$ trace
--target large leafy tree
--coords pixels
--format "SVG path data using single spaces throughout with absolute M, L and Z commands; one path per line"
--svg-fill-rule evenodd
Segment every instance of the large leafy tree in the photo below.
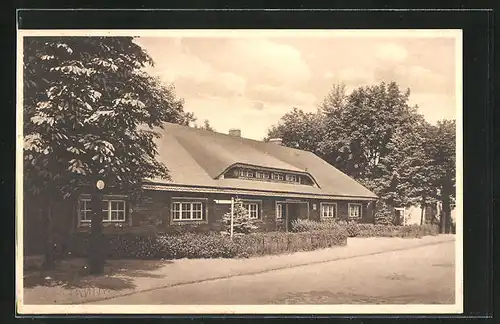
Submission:
M 323 137 L 323 121 L 321 116 L 317 113 L 305 112 L 297 108 L 293 108 L 290 112 L 286 113 L 280 120 L 278 124 L 273 126 L 268 130 L 268 134 L 264 140 L 266 141 L 272 138 L 281 138 L 283 145 L 295 148 L 298 148 L 316 153 L 319 153 L 319 144 Z
M 440 201 L 442 205 L 442 209 L 440 221 L 441 223 L 441 231 L 447 233 L 451 233 L 451 209 L 454 207 L 456 196 L 456 120 L 441 120 L 434 126 L 429 129 L 426 145 L 426 151 L 430 161 L 430 176 L 432 183 L 436 189 L 436 199 Z
M 360 87 L 352 91 L 338 108 L 334 109 L 335 114 L 326 114 L 327 133 L 322 144 L 322 150 L 324 155 L 328 156 L 332 163 L 348 174 L 368 184 L 380 176 L 380 168 L 382 160 L 392 152 L 388 146 L 395 132 L 401 129 L 411 131 L 411 118 L 416 108 L 408 106 L 409 90 L 405 92 L 401 91 L 396 83 L 392 82 L 388 84 L 383 82 L 377 85 Z M 376 184 L 372 189 L 377 190 Z
M 24 41 L 24 92 L 24 169 L 25 193 L 41 197 L 40 201 L 47 202 L 48 207 L 64 199 L 73 199 L 80 191 L 93 189 L 97 180 L 104 180 L 107 187 L 123 190 L 139 190 L 142 178 L 168 177 L 167 167 L 156 161 L 155 130 L 167 121 L 188 125 L 193 116 L 183 112 L 183 101 L 176 98 L 174 88 L 163 84 L 143 71 L 143 67 L 154 64 L 151 57 L 129 37 L 26 37 Z M 102 230 L 102 218 L 97 193 L 93 194 L 92 201 L 92 237 L 96 238 L 91 259 L 91 268 L 95 272 L 102 272 L 102 256 L 98 255 L 98 239 Z
M 345 85 L 334 85 L 321 104 L 317 113 L 306 114 L 296 109 L 284 115 L 277 126 L 271 128 L 267 137 L 282 137 L 285 145 L 314 152 L 339 169 L 358 180 L 379 195 L 381 199 L 380 205 L 387 206 L 389 211 L 396 206 L 420 205 L 424 207 L 437 200 L 442 200 L 440 192 L 444 192 L 446 196 L 454 197 L 448 192 L 454 192 L 450 187 L 454 180 L 450 176 L 454 167 L 454 162 L 444 162 L 442 156 L 448 156 L 454 152 L 454 139 L 447 135 L 453 133 L 449 124 L 445 121 L 436 128 L 425 121 L 423 117 L 416 112 L 418 107 L 409 105 L 410 90 L 402 91 L 395 82 L 360 87 L 347 94 Z

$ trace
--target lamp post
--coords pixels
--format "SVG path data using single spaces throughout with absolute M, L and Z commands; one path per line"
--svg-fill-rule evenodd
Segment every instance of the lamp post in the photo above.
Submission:
M 105 186 L 105 182 L 100 179 L 96 181 L 94 190 L 92 190 L 91 199 L 91 206 L 92 216 L 91 220 L 89 262 L 90 273 L 97 275 L 104 273 L 104 253 L 102 243 L 102 209 L 101 205 L 102 199 L 102 191 Z

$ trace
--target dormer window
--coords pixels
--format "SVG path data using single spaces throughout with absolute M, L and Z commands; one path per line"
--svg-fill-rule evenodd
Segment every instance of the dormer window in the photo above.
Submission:
M 224 174 L 220 176 L 220 179 L 231 179 L 235 178 L 258 181 L 271 182 L 276 182 L 294 184 L 310 185 L 314 185 L 314 181 L 310 178 L 306 176 L 290 172 L 273 170 L 267 170 L 263 168 L 255 167 L 256 168 L 244 167 L 236 166 Z
M 257 177 L 255 178 L 262 179 L 269 179 L 269 173 L 262 171 L 256 171 L 255 176 Z
M 254 172 L 252 170 L 244 169 L 240 169 L 239 172 L 240 177 L 242 177 L 253 178 L 254 176 Z
M 284 175 L 280 173 L 273 173 L 272 175 L 272 179 L 274 180 L 283 181 L 284 179 Z

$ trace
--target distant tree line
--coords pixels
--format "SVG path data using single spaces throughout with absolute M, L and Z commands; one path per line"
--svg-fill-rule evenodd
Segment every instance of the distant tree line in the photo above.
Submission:
M 341 84 L 334 85 L 321 104 L 316 112 L 305 112 L 296 108 L 285 114 L 278 123 L 270 128 L 265 140 L 275 137 L 281 137 L 284 145 L 311 151 L 373 191 L 380 197 L 379 208 L 392 210 L 396 207 L 420 206 L 424 208 L 438 201 L 442 203 L 442 211 L 440 221 L 441 231 L 448 233 L 451 229 L 451 213 L 455 200 L 455 153 L 456 129 L 455 120 L 440 120 L 434 125 L 426 121 L 418 112 L 418 107 L 409 105 L 410 90 L 402 91 L 395 82 L 382 83 L 376 85 L 362 86 L 347 94 L 345 85 Z

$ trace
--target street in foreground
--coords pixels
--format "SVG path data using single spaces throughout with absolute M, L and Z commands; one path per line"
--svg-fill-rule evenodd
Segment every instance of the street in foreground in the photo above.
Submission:
M 439 244 L 418 247 L 406 250 L 389 252 L 291 268 L 252 275 L 248 275 L 165 288 L 101 301 L 92 304 L 147 304 L 151 305 L 168 304 L 214 305 L 245 304 L 453 304 L 455 297 L 455 281 L 454 242 L 444 242 Z

